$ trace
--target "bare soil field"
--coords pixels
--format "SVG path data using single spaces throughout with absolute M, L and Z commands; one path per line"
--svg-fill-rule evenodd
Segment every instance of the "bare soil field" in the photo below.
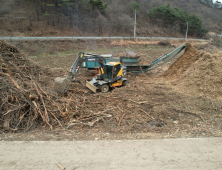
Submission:
M 222 54 L 218 51 L 210 53 L 203 51 L 199 51 L 200 46 L 196 47 L 190 45 L 184 53 L 179 54 L 177 58 L 154 70 L 143 74 L 132 74 L 128 77 L 131 82 L 131 87 L 126 87 L 114 88 L 108 93 L 97 93 L 95 94 L 85 87 L 76 83 L 72 83 L 66 95 L 61 96 L 53 92 L 53 81 L 55 77 L 63 76 L 71 66 L 80 51 L 104 54 L 110 53 L 117 57 L 125 49 L 130 49 L 140 54 L 140 64 L 150 64 L 151 61 L 173 49 L 171 46 L 167 47 L 163 46 L 142 44 L 122 43 L 86 42 L 72 43 L 66 42 L 66 51 L 70 53 L 63 53 L 63 50 L 59 50 L 61 44 L 48 48 L 49 52 L 53 47 L 55 51 L 37 55 L 37 51 L 31 52 L 32 48 L 29 49 L 29 58 L 38 64 L 17 63 L 27 58 L 7 59 L 14 56 L 2 55 L 1 64 L 2 72 L 0 82 L 2 87 L 7 84 L 9 88 L 1 88 L 0 91 L 2 98 L 0 121 L 0 140 L 76 140 L 107 139 L 136 139 L 159 138 L 207 137 L 221 137 L 222 121 L 221 78 L 222 72 L 221 68 Z M 83 84 L 88 79 L 93 79 L 95 72 L 81 69 L 78 78 Z M 25 99 L 29 98 L 31 103 L 36 103 L 36 107 L 31 107 Z M 209 45 L 207 51 L 216 50 Z M 21 94 L 24 96 L 28 94 L 27 98 L 19 98 Z M 38 45 L 33 41 L 33 46 L 37 49 Z M 90 44 L 94 44 L 94 48 L 87 48 Z M 28 47 L 23 47 L 23 53 L 25 50 Z M 21 89 L 14 87 L 17 84 Z M 15 55 L 19 52 L 12 51 Z M 10 126 L 4 126 L 5 122 Z M 21 45 L 25 46 L 25 42 Z M 17 66 L 13 66 L 16 62 Z

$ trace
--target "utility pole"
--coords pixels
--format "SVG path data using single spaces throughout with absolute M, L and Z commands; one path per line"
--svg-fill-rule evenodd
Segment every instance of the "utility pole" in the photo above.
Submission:
M 135 17 L 134 30 L 134 39 L 136 39 L 136 8 L 135 10 Z
M 187 40 L 188 28 L 188 21 L 187 24 L 186 37 L 185 36 L 186 40 L 185 38 L 186 42 Z

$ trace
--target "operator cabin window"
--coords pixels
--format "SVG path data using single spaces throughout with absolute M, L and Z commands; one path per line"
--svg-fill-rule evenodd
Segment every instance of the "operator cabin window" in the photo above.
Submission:
M 113 77 L 116 77 L 119 72 L 121 67 L 120 68 L 120 64 L 119 64 L 115 66 L 114 67 L 114 72 Z
M 108 80 L 112 80 L 112 76 L 113 66 L 111 65 L 107 65 L 105 66 L 106 68 L 105 79 Z

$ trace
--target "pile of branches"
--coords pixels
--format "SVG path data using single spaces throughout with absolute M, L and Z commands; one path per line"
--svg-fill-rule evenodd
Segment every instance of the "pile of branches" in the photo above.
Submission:
M 53 97 L 56 97 L 56 94 L 52 94 L 53 91 L 49 89 L 50 81 L 51 83 L 50 77 L 52 77 L 52 73 L 50 69 L 44 68 L 40 66 L 28 59 L 24 57 L 17 47 L 9 44 L 2 40 L 0 43 L 0 99 L 1 103 L 0 116 L 0 128 L 1 126 L 5 129 L 15 130 L 22 129 L 27 130 L 34 125 L 42 122 L 46 125 L 52 126 L 53 122 L 51 119 L 52 116 L 58 123 L 59 121 L 54 113 L 47 110 L 52 109 L 53 103 L 52 104 Z
M 20 52 L 18 48 L 3 41 L 0 41 L 0 129 L 13 130 L 11 131 L 21 130 L 25 131 L 39 126 L 48 127 L 52 128 L 58 125 L 63 128 L 64 125 L 76 124 L 80 124 L 92 126 L 102 118 L 111 116 L 104 113 L 99 113 L 85 112 L 84 106 L 85 102 L 82 99 L 82 94 L 87 92 L 75 89 L 64 96 L 59 96 L 54 90 L 53 84 L 55 77 L 62 76 L 59 71 L 52 71 L 52 69 L 43 67 L 28 59 Z M 73 93 L 77 93 L 76 97 Z
M 132 58 L 136 57 L 140 57 L 139 53 L 137 53 L 133 51 L 125 50 L 124 52 L 124 56 L 128 57 L 132 57 Z

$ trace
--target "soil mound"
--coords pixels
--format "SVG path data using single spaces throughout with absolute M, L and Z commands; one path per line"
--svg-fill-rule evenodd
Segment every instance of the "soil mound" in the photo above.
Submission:
M 183 91 L 191 94 L 204 96 L 212 98 L 221 100 L 222 98 L 222 53 L 212 53 L 214 54 L 206 53 L 202 53 L 201 57 L 188 69 L 187 69 L 181 77 L 177 80 L 178 82 L 178 88 Z
M 199 96 L 199 95 L 208 97 L 216 99 L 222 99 L 222 85 L 221 87 L 222 81 L 222 54 L 218 50 L 212 54 L 204 51 L 199 51 L 194 48 L 190 43 L 184 53 L 164 74 L 164 78 L 171 79 L 173 84 L 175 84 L 178 89 L 183 92 Z
M 158 42 L 158 45 L 165 46 L 171 46 L 171 43 L 165 40 Z
M 182 75 L 184 71 L 192 65 L 200 56 L 200 52 L 195 49 L 195 47 L 190 44 L 189 43 L 185 50 L 184 54 L 177 59 L 169 68 L 163 75 L 165 78 L 170 79 L 174 79 Z

